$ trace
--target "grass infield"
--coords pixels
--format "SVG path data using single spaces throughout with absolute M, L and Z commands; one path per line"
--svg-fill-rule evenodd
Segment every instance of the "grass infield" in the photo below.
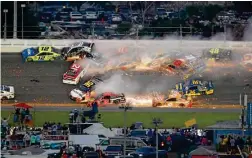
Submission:
M 217 121 L 236 120 L 239 118 L 239 113 L 193 113 L 185 112 L 187 113 L 182 112 L 174 113 L 176 112 L 168 113 L 170 112 L 165 113 L 165 112 L 160 113 L 154 112 L 127 112 L 127 124 L 129 127 L 132 123 L 139 122 L 143 122 L 145 128 L 149 127 L 153 127 L 152 122 L 153 117 L 160 118 L 163 122 L 164 123 L 160 125 L 160 128 L 183 127 L 185 127 L 184 122 L 193 118 L 195 118 L 199 127 L 203 128 L 207 126 L 215 124 Z M 68 121 L 69 116 L 67 115 L 70 113 L 59 111 L 61 112 L 53 111 L 42 111 L 40 112 L 36 112 L 34 116 L 34 112 L 33 114 L 33 118 L 35 115 L 35 125 L 38 126 L 42 126 L 45 121 L 67 123 Z M 105 123 L 103 124 L 107 127 L 122 127 L 123 125 L 123 112 L 101 112 L 101 121 Z M 1 116 L 2 118 L 7 117 L 13 111 L 1 111 Z M 11 117 L 9 122 L 11 123 L 13 118 L 14 117 Z

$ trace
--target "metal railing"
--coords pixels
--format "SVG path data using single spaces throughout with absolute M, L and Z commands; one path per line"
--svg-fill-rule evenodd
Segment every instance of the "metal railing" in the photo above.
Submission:
M 167 38 L 171 37 L 179 39 L 182 39 L 190 37 L 196 37 L 200 38 L 205 35 L 209 36 L 213 36 L 218 32 L 218 38 L 222 38 L 224 40 L 228 40 L 233 39 L 232 35 L 228 35 L 227 31 L 227 25 L 221 30 L 213 26 L 212 29 L 207 30 L 203 31 L 199 28 L 184 26 L 181 25 L 177 27 L 154 27 L 134 28 L 125 28 L 121 27 L 115 28 L 104 28 L 102 29 L 98 27 L 91 27 L 84 29 L 78 29 L 74 30 L 66 29 L 56 31 L 52 28 L 48 30 L 44 27 L 32 26 L 34 27 L 28 26 L 30 27 L 24 26 L 22 35 L 22 27 L 18 26 L 17 29 L 17 38 L 22 39 L 22 37 L 25 39 L 143 39 L 150 38 L 148 39 L 161 38 Z M 2 25 L 1 37 L 4 39 L 13 39 L 13 27 L 7 26 L 6 28 Z M 242 30 L 240 30 L 236 33 L 242 33 Z M 235 36 L 235 33 L 232 34 Z

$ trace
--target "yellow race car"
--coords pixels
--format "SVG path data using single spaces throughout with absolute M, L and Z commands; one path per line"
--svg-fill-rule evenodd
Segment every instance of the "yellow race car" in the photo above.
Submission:
M 22 51 L 22 53 L 21 53 L 23 61 L 27 62 L 38 61 L 53 61 L 59 57 L 61 56 L 60 51 L 57 49 L 51 46 L 40 46 L 36 48 L 28 48 Z

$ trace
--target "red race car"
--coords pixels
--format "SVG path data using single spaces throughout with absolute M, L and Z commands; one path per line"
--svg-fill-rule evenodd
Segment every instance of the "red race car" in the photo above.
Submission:
M 124 94 L 122 93 L 118 94 L 110 92 L 107 92 L 103 93 L 99 95 L 95 98 L 94 102 L 97 102 L 100 107 L 102 106 L 113 105 L 125 104 L 126 103 L 126 99 Z M 92 102 L 88 104 L 88 106 L 92 105 Z

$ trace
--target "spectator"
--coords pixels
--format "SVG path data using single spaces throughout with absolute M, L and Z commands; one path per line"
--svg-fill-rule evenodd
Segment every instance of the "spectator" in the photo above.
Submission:
M 40 145 L 41 137 L 38 133 L 35 137 L 36 141 L 35 139 L 35 144 L 39 146 Z
M 153 132 L 151 128 L 149 129 L 147 134 L 149 138 L 151 138 L 153 134 Z
M 20 117 L 20 108 L 16 108 L 15 110 L 14 123 L 19 122 L 19 117 L 20 119 L 19 115 Z
M 52 127 L 52 135 L 57 135 L 57 125 L 55 123 Z
M 36 145 L 36 137 L 34 133 L 31 135 L 30 142 L 31 145 Z
M 201 143 L 201 144 L 205 146 L 208 145 L 208 141 L 206 137 L 203 137 Z
M 236 145 L 235 141 L 236 142 L 234 138 L 232 137 L 231 136 L 229 143 L 230 141 L 230 149 L 232 154 L 234 152 L 236 148 L 235 143 Z
M 31 139 L 29 134 L 28 133 L 27 131 L 23 138 L 24 144 L 25 142 L 25 147 L 30 146 L 30 139 Z
M 26 115 L 30 115 L 30 112 L 28 107 L 25 111 Z
M 2 119 L 1 120 L 2 132 L 5 133 L 7 132 L 8 128 L 8 122 L 10 118 L 11 114 L 10 114 L 6 120 L 6 118 Z
M 21 114 L 21 119 L 20 120 L 21 124 L 23 124 L 26 114 L 25 109 L 22 109 Z

